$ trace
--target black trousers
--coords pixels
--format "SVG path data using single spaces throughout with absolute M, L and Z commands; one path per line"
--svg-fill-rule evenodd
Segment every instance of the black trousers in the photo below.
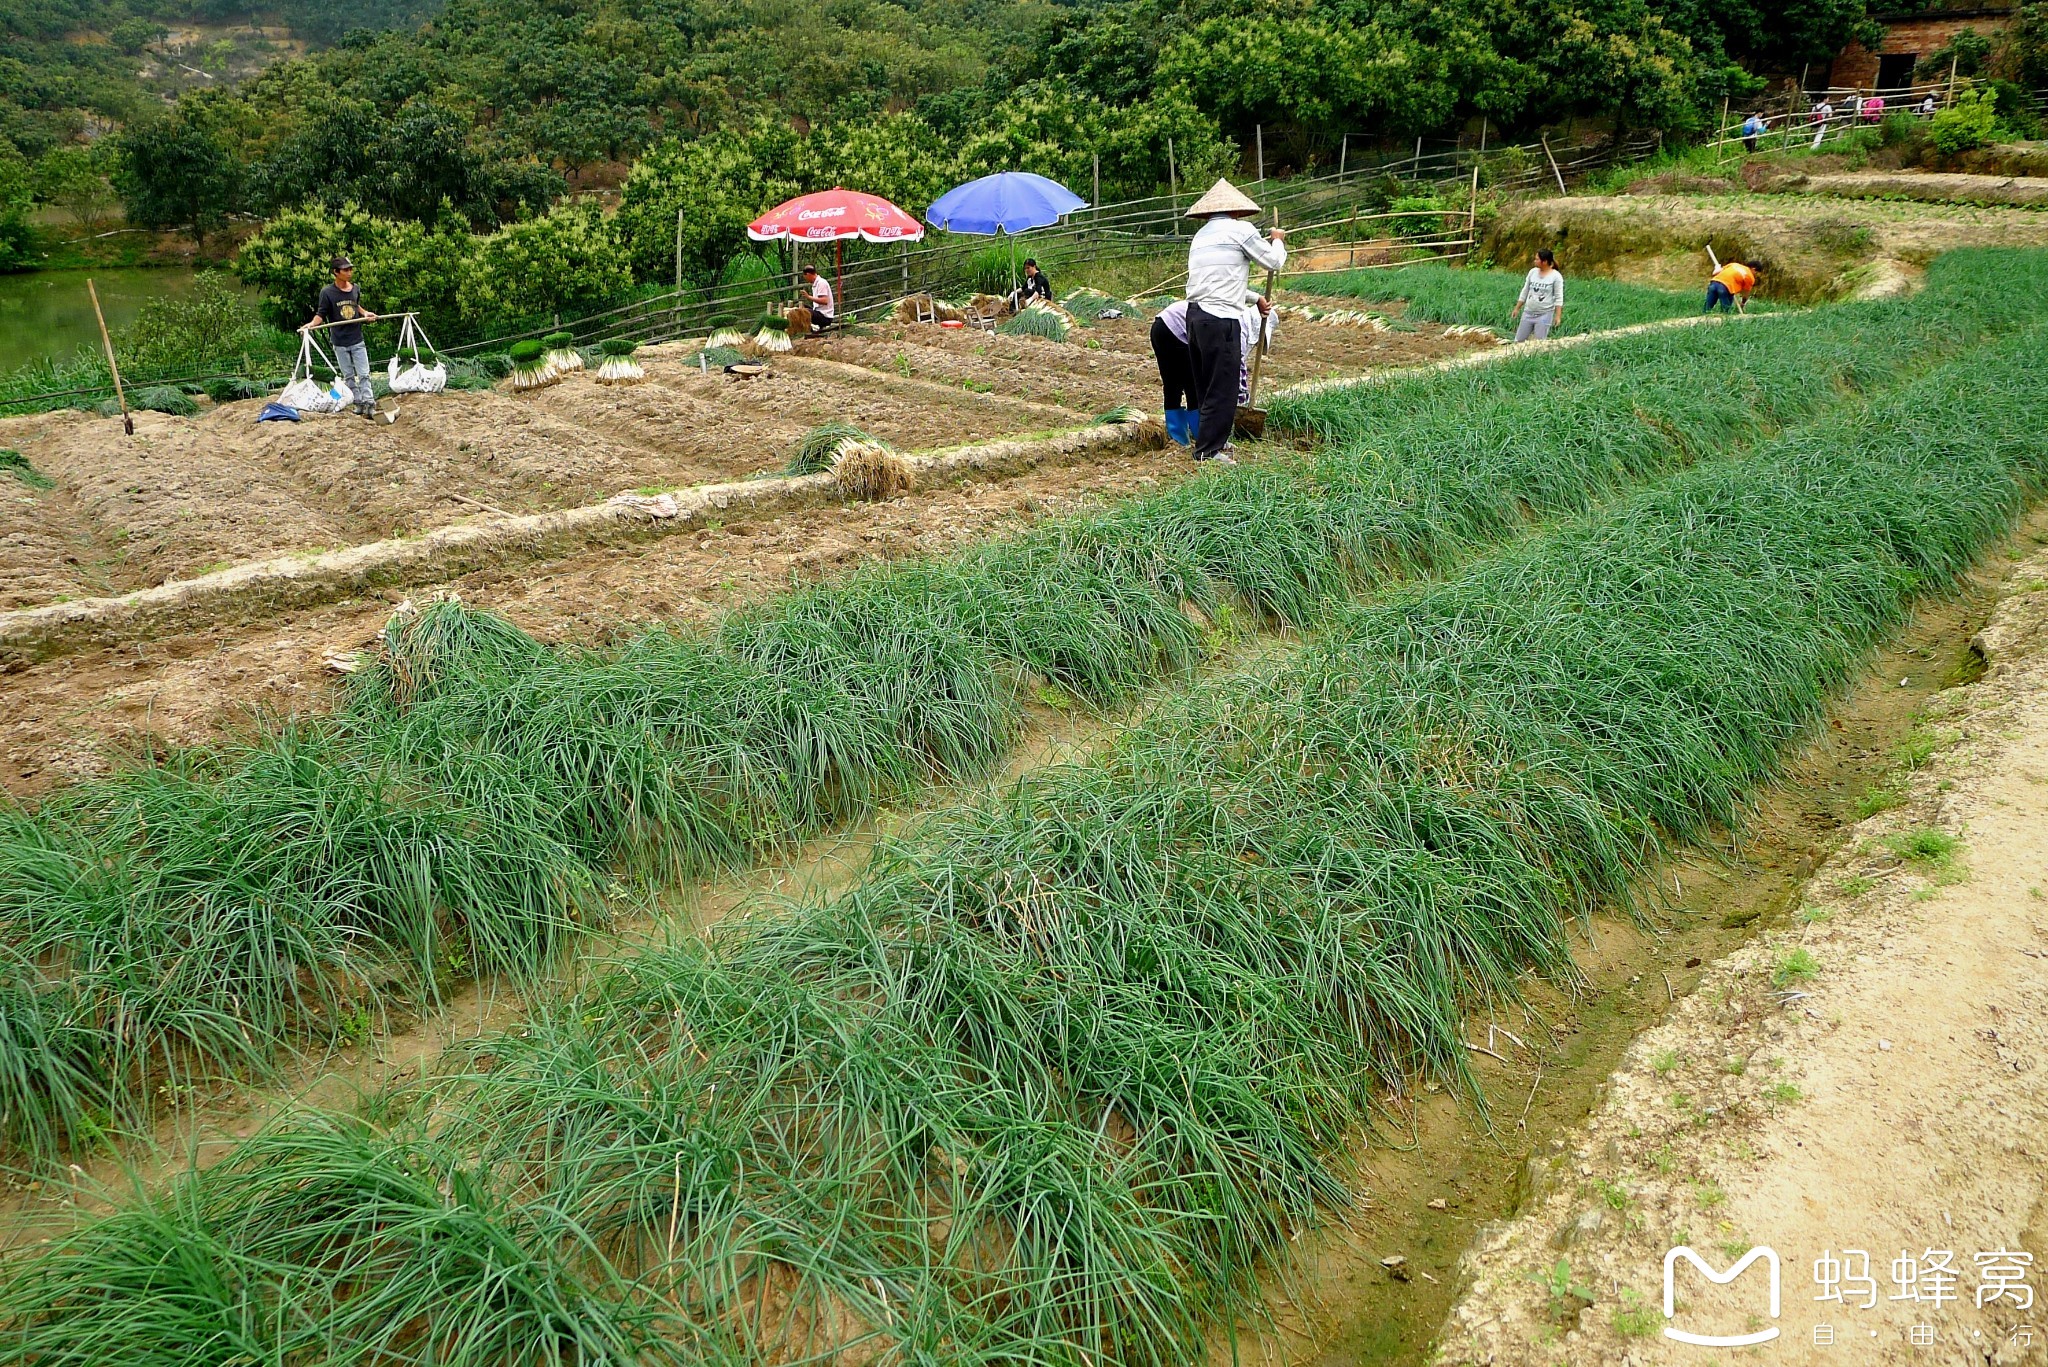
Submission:
M 1189 345 L 1175 336 L 1162 318 L 1154 318 L 1150 330 L 1150 341 L 1163 388 L 1165 411 L 1195 408 L 1198 403 Z
M 1221 317 L 1205 312 L 1199 305 L 1191 303 L 1187 311 L 1189 343 L 1199 411 L 1199 435 L 1191 453 L 1198 460 L 1215 456 L 1230 439 L 1239 402 L 1239 382 L 1242 363 L 1241 324 L 1235 317 Z

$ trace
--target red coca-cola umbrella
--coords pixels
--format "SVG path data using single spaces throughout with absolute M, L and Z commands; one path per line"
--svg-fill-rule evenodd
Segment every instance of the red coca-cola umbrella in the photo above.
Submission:
M 874 243 L 917 241 L 924 235 L 924 226 L 916 218 L 884 198 L 838 187 L 801 196 L 777 206 L 750 224 L 747 231 L 752 240 L 831 241 L 835 244 L 835 302 L 840 296 L 844 241 L 855 236 Z

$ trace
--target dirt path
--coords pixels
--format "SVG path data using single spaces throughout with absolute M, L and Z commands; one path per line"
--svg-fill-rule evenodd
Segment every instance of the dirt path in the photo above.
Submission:
M 1707 1364 L 1723 1352 L 1665 1338 L 1666 1327 L 1704 1335 L 1779 1334 L 1754 1354 L 1773 1363 L 2010 1364 L 2048 1360 L 2048 1080 L 2048 671 L 2048 552 L 2037 552 L 2013 572 L 2010 592 L 1978 639 L 1991 667 L 1980 682 L 1938 695 L 1900 753 L 1916 770 L 1895 792 L 1876 791 L 1867 805 L 1900 804 L 1864 820 L 1803 887 L 1794 918 L 1708 968 L 1665 1020 L 1634 1043 L 1592 1116 L 1531 1165 L 1532 1202 L 1519 1217 L 1481 1232 L 1461 1271 L 1471 1280 L 1437 1350 L 1442 1364 Z M 1723 1288 L 1680 1262 L 1673 1320 L 1662 1315 L 1665 1255 L 1682 1244 L 1722 1270 L 1756 1246 L 1772 1248 L 1781 1263 L 1782 1309 L 1769 1315 L 1763 1262 Z
M 1757 259 L 1765 265 L 1759 296 L 1792 303 L 1837 298 L 1856 292 L 1874 274 L 1901 268 L 1919 272 L 1940 252 L 1961 247 L 2048 244 L 2048 214 L 2019 208 L 1920 203 L 1823 195 L 1757 194 L 1732 189 L 1713 193 L 1636 193 L 1528 201 L 1505 208 L 1488 239 L 1496 259 L 1516 259 L 1541 246 L 1560 244 L 1560 262 L 1566 272 L 1604 275 L 1665 288 L 1698 288 L 1704 275 L 1703 243 L 1713 243 L 1722 259 Z

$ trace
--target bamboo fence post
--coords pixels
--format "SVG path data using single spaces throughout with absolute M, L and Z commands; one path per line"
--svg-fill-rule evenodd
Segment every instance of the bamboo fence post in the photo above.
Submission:
M 1471 266 L 1476 255 L 1476 211 L 1480 174 L 1480 164 L 1475 160 L 1472 170 L 1465 259 L 1461 264 L 1467 267 Z
M 1091 153 L 1093 195 L 1093 220 L 1099 222 L 1101 200 L 1100 179 L 1100 163 L 1099 152 Z
M 1170 137 L 1166 140 L 1169 159 L 1169 175 L 1170 205 L 1172 213 L 1170 227 L 1173 235 L 1178 236 L 1179 222 L 1177 179 L 1177 172 L 1173 139 Z
M 1723 153 L 1727 137 L 1730 97 L 1724 94 L 1724 100 L 1719 122 L 1716 129 L 1716 166 L 1724 159 Z
M 91 299 L 121 411 L 125 434 L 134 436 L 133 420 L 125 401 L 125 395 L 118 367 L 93 280 L 88 278 L 88 291 Z
M 1263 151 L 1263 124 L 1255 124 L 1257 180 L 1262 184 L 1265 178 Z
M 1569 196 L 1561 171 L 1548 143 L 1546 134 L 1539 134 L 1542 146 L 1550 165 L 1557 183 L 1561 196 Z
M 1343 136 L 1340 148 L 1340 161 L 1339 178 L 1340 184 L 1346 183 L 1348 156 L 1348 132 Z

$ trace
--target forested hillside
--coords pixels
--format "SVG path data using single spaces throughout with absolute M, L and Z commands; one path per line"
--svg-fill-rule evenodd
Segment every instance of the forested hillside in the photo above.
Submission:
M 311 4 L 248 13 L 208 0 L 0 0 L 0 266 L 7 264 L 6 205 L 85 202 L 116 190 L 131 222 L 206 237 L 239 215 L 271 221 L 244 260 L 244 274 L 296 296 L 320 249 L 340 243 L 388 256 L 384 264 L 473 323 L 494 315 L 505 284 L 475 277 L 510 260 L 558 261 L 561 251 L 603 250 L 552 270 L 562 308 L 674 272 L 678 231 L 686 278 L 707 281 L 742 244 L 741 225 L 779 196 L 843 181 L 917 205 L 961 176 L 1018 166 L 1089 186 L 1099 165 L 1104 197 L 1149 193 L 1175 169 L 1190 183 L 1231 168 L 1257 127 L 1274 166 L 1330 165 L 1345 133 L 1398 138 L 1449 131 L 1482 115 L 1505 134 L 1573 113 L 1677 131 L 1695 127 L 1724 97 L 1760 86 L 1758 73 L 1823 59 L 1868 24 L 1861 0 L 1260 0 L 450 0 L 429 14 L 414 0 Z M 171 20 L 281 24 L 314 46 L 247 79 L 187 85 L 169 102 L 141 76 Z M 575 191 L 623 186 L 617 213 L 600 221 L 567 201 Z

